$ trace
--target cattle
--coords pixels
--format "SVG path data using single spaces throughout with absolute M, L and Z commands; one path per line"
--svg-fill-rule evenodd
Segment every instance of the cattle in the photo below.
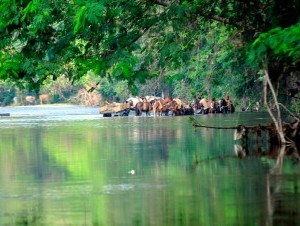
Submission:
M 31 96 L 29 95 L 25 97 L 25 104 L 28 105 L 34 105 L 36 100 L 36 97 L 35 96 Z
M 45 103 L 49 104 L 50 102 L 50 98 L 48 94 L 41 94 L 39 97 L 40 102 L 41 106 L 44 102 Z

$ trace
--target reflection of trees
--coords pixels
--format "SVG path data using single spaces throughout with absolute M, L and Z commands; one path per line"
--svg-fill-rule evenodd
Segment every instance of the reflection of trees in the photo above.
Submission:
M 274 166 L 267 175 L 266 183 L 262 186 L 267 188 L 267 193 L 263 193 L 266 200 L 266 213 L 261 215 L 261 219 L 263 219 L 263 225 L 295 225 L 300 219 L 300 212 L 298 207 L 300 203 L 299 195 L 298 192 L 299 182 L 297 174 L 292 176 L 290 175 L 282 174 L 284 160 L 290 160 L 294 163 L 298 163 L 300 159 L 299 152 L 296 146 L 292 146 L 276 147 L 277 143 L 272 141 L 269 137 L 273 135 L 269 133 L 253 133 L 252 136 L 248 136 L 246 141 L 234 144 L 234 150 L 237 156 L 242 159 L 245 158 L 242 164 L 249 163 L 251 159 L 252 168 L 254 164 L 253 160 L 260 161 L 264 164 L 271 165 L 274 161 Z M 208 145 L 212 139 L 216 143 L 218 140 L 215 130 L 209 130 L 205 133 L 201 130 L 202 134 L 207 140 Z M 204 161 L 200 161 L 198 168 L 198 170 L 205 169 L 203 166 Z M 255 185 L 250 184 L 243 186 L 243 189 L 248 189 L 248 187 L 255 187 Z M 260 197 L 260 191 L 265 189 L 260 189 L 257 194 L 252 194 L 252 197 Z M 212 190 L 218 187 L 217 183 L 212 185 Z M 231 194 L 227 191 L 226 195 L 227 197 Z M 258 157 L 258 158 L 246 158 L 253 156 Z M 258 185 L 257 189 L 263 187 Z M 218 158 L 213 158 L 215 162 Z M 229 164 L 228 160 L 225 164 Z M 267 219 L 263 217 L 268 216 Z M 233 197 L 232 202 L 235 197 Z
M 269 171 L 266 176 L 266 213 L 267 217 L 264 225 L 272 226 L 273 225 L 297 225 L 300 219 L 300 213 L 299 209 L 300 201 L 300 195 L 298 189 L 300 182 L 298 173 L 292 174 L 286 174 L 284 171 L 284 161 L 291 161 L 292 164 L 298 163 L 300 159 L 298 150 L 295 145 L 288 145 L 276 146 L 271 144 L 267 147 L 262 148 L 254 142 L 254 146 L 250 145 L 251 149 L 249 152 L 249 147 L 243 147 L 237 143 L 235 146 L 235 151 L 240 158 L 246 158 L 247 156 L 254 155 L 258 157 L 262 157 L 273 160 L 274 164 Z M 291 167 L 297 168 L 297 164 Z
M 299 152 L 295 144 L 295 143 L 280 146 L 269 139 L 269 142 L 263 142 L 268 139 L 268 135 L 263 138 L 259 137 L 254 137 L 247 139 L 247 143 L 243 142 L 243 145 L 239 144 L 235 144 L 234 148 L 237 156 L 241 158 L 246 158 L 249 156 L 263 157 L 264 161 L 272 160 L 274 163 L 266 176 L 266 215 L 268 216 L 265 222 L 265 225 L 296 225 L 300 219 L 300 213 L 299 209 L 300 201 L 300 196 L 298 192 L 298 187 L 300 186 L 300 182 L 298 172 L 287 175 L 284 171 L 285 167 L 289 166 L 297 169 L 297 165 L 292 166 L 290 165 L 299 163 L 300 159 Z M 289 160 L 291 164 L 283 164 Z
M 8 129 L 4 130 L 4 134 L 0 134 L 1 140 L 0 139 L 1 179 L 1 184 L 2 192 L 9 197 L 1 201 L 3 213 L 4 215 L 13 213 L 12 219 L 7 219 L 10 223 L 14 222 L 18 225 L 41 225 L 44 219 L 45 211 L 45 203 L 43 199 L 45 184 L 44 182 L 51 178 L 59 178 L 59 173 L 55 169 L 51 169 L 51 174 L 49 170 L 50 166 L 48 153 L 43 147 L 43 130 L 40 126 L 35 128 L 28 128 Z M 1 224 L 7 221 L 5 219 L 1 218 Z M 1 164 L 3 160 L 6 164 Z M 29 182 L 33 181 L 34 183 L 30 184 Z
M 1 183 L 1 200 L 0 205 L 5 217 L 1 217 L 0 222 L 1 225 L 7 221 L 11 224 L 25 225 L 41 225 L 45 224 L 54 219 L 49 219 L 49 211 L 69 209 L 72 204 L 72 192 L 77 189 L 75 184 L 74 189 L 66 193 L 70 197 L 63 197 L 65 187 L 55 188 L 57 184 L 62 184 L 66 183 L 82 173 L 80 165 L 89 166 L 89 161 L 85 161 L 85 156 L 90 156 L 94 144 L 89 143 L 89 139 L 97 140 L 93 135 L 93 130 L 90 134 L 87 128 L 79 131 L 75 128 L 65 127 L 55 127 L 31 126 L 29 127 L 8 128 L 0 131 L 0 155 L 1 169 L 0 173 Z M 55 224 L 61 220 L 59 216 L 51 223 Z M 72 219 L 67 219 L 65 223 L 70 222 L 76 222 Z M 85 175 L 87 179 L 93 175 L 99 175 L 95 174 Z M 98 176 L 96 182 L 101 181 Z
M 151 164 L 156 162 L 159 163 L 160 161 L 165 162 L 167 161 L 169 154 L 169 145 L 173 143 L 178 139 L 180 135 L 176 134 L 181 131 L 174 129 L 158 127 L 149 127 L 142 127 L 132 128 L 132 133 L 128 137 L 129 141 L 133 147 L 137 147 L 142 161 L 144 165 Z
M 291 156 L 299 161 L 299 155 L 298 150 L 294 147 L 290 147 L 283 145 L 277 149 L 278 155 L 274 166 L 266 177 L 266 182 L 267 188 L 266 192 L 267 204 L 267 212 L 269 217 L 267 221 L 267 225 L 298 225 L 300 218 L 300 213 L 299 209 L 300 201 L 300 195 L 298 189 L 300 182 L 298 174 L 287 175 L 283 173 L 283 166 L 284 158 Z
M 183 118 L 170 118 L 166 120 L 180 120 L 180 125 L 176 123 L 169 125 L 161 119 L 145 118 L 111 118 L 94 125 L 76 122 L 76 125 L 42 129 L 26 130 L 21 131 L 10 140 L 1 140 L 1 174 L 2 184 L 9 184 L 12 177 L 33 177 L 36 182 L 42 183 L 40 187 L 30 190 L 40 198 L 23 207 L 10 206 L 11 212 L 31 207 L 37 210 L 22 213 L 27 216 L 31 214 L 33 222 L 50 220 L 42 218 L 37 219 L 41 214 L 52 215 L 55 208 L 56 220 L 51 219 L 53 223 L 70 224 L 76 222 L 82 225 L 90 223 L 102 225 L 201 225 L 240 225 L 251 225 L 254 218 L 257 226 L 257 217 L 265 223 L 267 213 L 261 213 L 262 205 L 270 200 L 270 222 L 279 216 L 278 205 L 286 204 L 286 200 L 279 196 L 285 188 L 291 189 L 298 186 L 297 177 L 293 178 L 295 186 L 283 180 L 281 175 L 269 173 L 269 197 L 265 196 L 266 184 L 264 180 L 266 168 L 261 158 L 247 158 L 247 156 L 256 155 L 255 142 L 250 144 L 248 155 L 241 161 L 232 154 L 232 133 L 202 129 L 195 132 L 188 123 L 185 127 Z M 266 156 L 272 152 L 262 145 L 262 151 Z M 127 175 L 131 167 L 137 171 L 136 175 Z M 75 214 L 64 219 L 60 212 Z M 21 194 L 23 188 L 8 187 Z M 107 185 L 117 189 L 105 191 Z M 17 163 L 13 165 L 5 164 L 6 160 Z M 25 223 L 29 220 L 21 217 L 19 221 Z M 284 170 L 284 166 L 276 168 Z M 278 161 L 277 165 L 280 166 L 282 162 Z M 292 153 L 291 149 L 285 153 Z M 195 167 L 195 159 L 198 163 Z

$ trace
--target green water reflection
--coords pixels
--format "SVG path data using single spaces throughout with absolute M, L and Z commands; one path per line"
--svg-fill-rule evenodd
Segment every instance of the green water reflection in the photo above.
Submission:
M 157 117 L 98 118 L 95 119 L 59 121 L 30 118 L 19 123 L 8 126 L 1 123 L 0 130 L 0 225 L 215 225 L 297 225 L 300 218 L 298 189 L 299 185 L 299 164 L 294 164 L 288 156 L 284 160 L 280 174 L 271 174 L 277 159 L 264 155 L 257 156 L 254 148 L 246 158 L 239 159 L 234 152 L 233 131 L 198 129 L 192 127 L 188 117 Z M 266 116 L 258 115 L 237 115 L 197 116 L 205 124 L 222 126 L 235 125 L 239 123 L 262 123 L 268 120 Z M 268 152 L 265 142 L 262 146 L 264 154 Z

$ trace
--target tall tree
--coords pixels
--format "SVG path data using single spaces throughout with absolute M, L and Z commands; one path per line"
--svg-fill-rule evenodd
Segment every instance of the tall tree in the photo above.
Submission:
M 216 1 L 208 0 L 135 0 L 131 1 L 119 0 L 72 0 L 68 1 L 24 0 L 17 1 L 1 0 L 0 11 L 2 16 L 0 20 L 0 79 L 13 81 L 20 86 L 38 89 L 49 76 L 55 78 L 64 74 L 73 80 L 77 80 L 90 70 L 102 77 L 114 78 L 120 80 L 127 80 L 129 85 L 135 89 L 136 81 L 141 82 L 158 75 L 162 68 L 166 71 L 177 70 L 184 72 L 188 68 L 196 68 L 198 63 L 192 60 L 211 44 L 213 53 L 208 53 L 207 64 L 211 63 L 216 54 L 233 50 L 226 50 L 216 49 L 213 42 L 219 35 L 232 34 L 231 40 L 234 48 L 236 40 L 247 50 L 248 44 L 252 43 L 259 33 L 264 32 L 276 27 L 286 28 L 297 22 L 300 9 L 300 1 L 253 0 L 249 1 L 221 0 Z M 270 66 L 275 71 L 282 70 L 282 60 L 274 59 L 277 63 Z M 213 29 L 215 31 L 210 41 L 206 35 Z M 244 64 L 244 54 L 240 54 L 239 63 Z M 207 66 L 205 73 L 210 73 L 213 68 Z M 219 66 L 226 61 L 219 61 Z M 211 74 L 206 78 L 213 78 Z

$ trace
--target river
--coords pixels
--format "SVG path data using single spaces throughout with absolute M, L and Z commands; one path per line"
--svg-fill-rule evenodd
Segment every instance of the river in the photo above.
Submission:
M 299 225 L 300 216 L 299 175 L 299 164 L 290 156 L 286 156 L 282 162 L 278 162 L 269 147 L 267 140 L 263 135 L 259 151 L 254 141 L 250 143 L 246 155 L 239 159 L 235 151 L 240 147 L 238 141 L 233 140 L 233 130 L 219 130 L 193 127 L 188 117 L 134 117 L 136 116 L 106 118 L 99 114 L 97 107 L 60 107 L 35 106 L 28 107 L 0 108 L 0 112 L 10 112 L 10 117 L 0 117 L 0 225 L 122 225 L 126 226 L 139 225 L 205 225 Z M 198 121 L 205 125 L 224 127 L 228 126 L 264 124 L 270 122 L 268 115 L 263 113 L 241 113 L 237 112 L 233 114 L 203 115 L 195 116 Z

